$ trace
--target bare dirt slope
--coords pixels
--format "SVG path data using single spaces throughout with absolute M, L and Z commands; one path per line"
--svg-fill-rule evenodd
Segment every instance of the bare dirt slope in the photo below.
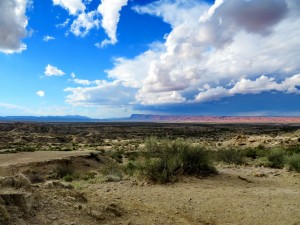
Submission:
M 145 185 L 131 181 L 127 181 L 116 183 L 97 184 L 89 186 L 85 191 L 92 204 L 96 205 L 99 198 L 111 199 L 117 202 L 125 208 L 128 212 L 128 219 L 134 224 L 196 224 L 243 225 L 247 224 L 252 225 L 277 225 L 300 224 L 300 178 L 299 174 L 292 174 L 288 172 L 271 169 L 255 169 L 244 167 L 238 168 L 219 168 L 220 174 L 218 175 L 202 179 L 192 178 L 184 178 L 179 182 L 167 185 Z M 265 177 L 255 177 L 258 173 Z
M 85 156 L 90 154 L 92 152 L 88 151 L 41 151 L 37 151 L 35 152 L 24 152 L 16 153 L 0 154 L 0 167 L 21 164 L 25 164 L 37 162 L 51 161 L 52 160 L 61 159 L 76 156 Z
M 22 218 L 23 224 L 30 225 L 34 224 L 57 225 L 88 225 L 111 224 L 152 225 L 259 225 L 300 225 L 300 175 L 281 170 L 261 168 L 235 167 L 219 167 L 220 174 L 202 179 L 191 177 L 180 178 L 179 182 L 166 185 L 150 184 L 132 179 L 128 179 L 118 182 L 84 182 L 79 190 L 73 190 L 57 188 L 47 189 L 44 184 L 37 185 L 32 189 L 35 194 L 35 203 L 31 214 Z M 12 225 L 20 225 L 16 222 Z

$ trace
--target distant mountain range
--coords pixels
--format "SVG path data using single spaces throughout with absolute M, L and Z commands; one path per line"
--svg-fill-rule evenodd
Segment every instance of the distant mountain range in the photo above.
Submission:
M 280 117 L 271 116 L 273 117 L 255 116 L 194 116 L 172 115 L 155 115 L 137 114 L 133 114 L 128 118 L 123 118 L 101 119 L 95 119 L 83 116 L 74 115 L 66 116 L 12 116 L 0 117 L 0 121 L 5 122 L 157 122 L 180 123 L 300 123 L 300 117 Z
M 91 122 L 94 120 L 90 118 L 82 116 L 74 115 L 70 116 L 10 116 L 0 117 L 0 121 L 12 121 L 19 122 L 17 121 L 23 122 L 27 121 L 28 122 Z

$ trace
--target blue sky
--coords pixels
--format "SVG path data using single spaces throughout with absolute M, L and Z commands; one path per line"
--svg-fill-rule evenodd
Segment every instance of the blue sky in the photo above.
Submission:
M 0 78 L 0 116 L 19 115 L 81 115 L 96 118 L 126 117 L 133 113 L 156 114 L 211 115 L 266 115 L 300 116 L 300 2 L 292 0 L 218 0 L 214 1 L 192 0 L 34 0 L 7 0 L 0 2 Z

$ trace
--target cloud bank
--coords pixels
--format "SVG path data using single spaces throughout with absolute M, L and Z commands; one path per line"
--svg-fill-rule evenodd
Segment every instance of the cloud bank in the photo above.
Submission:
M 13 53 L 20 52 L 26 50 L 26 46 L 21 40 L 26 37 L 27 33 L 26 29 L 28 22 L 28 20 L 25 14 L 27 6 L 27 0 L 2 0 L 0 3 L 0 52 L 7 53 Z
M 65 89 L 70 93 L 67 98 L 68 103 L 93 104 L 103 105 L 103 100 L 100 96 L 108 94 L 111 98 L 121 93 L 112 91 L 117 87 L 121 90 L 130 90 L 124 99 L 120 100 L 119 104 L 150 105 L 185 104 L 197 104 L 242 94 L 256 94 L 273 91 L 288 94 L 299 94 L 300 50 L 300 4 L 292 0 L 226 0 L 217 0 L 214 5 L 209 5 L 200 1 L 194 0 L 185 1 L 181 0 L 161 0 L 150 4 L 141 6 L 136 6 L 132 9 L 138 13 L 161 17 L 163 21 L 171 25 L 172 30 L 166 37 L 165 41 L 131 59 L 121 57 L 115 59 L 114 67 L 106 71 L 108 78 L 114 80 L 98 86 L 73 88 Z

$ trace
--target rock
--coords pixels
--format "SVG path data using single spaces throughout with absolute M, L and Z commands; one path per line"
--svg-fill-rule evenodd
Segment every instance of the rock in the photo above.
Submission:
M 0 196 L 1 201 L 3 201 L 4 202 L 6 206 L 18 206 L 20 210 L 26 213 L 29 213 L 31 210 L 34 200 L 34 198 L 32 194 L 30 193 L 26 193 L 14 191 L 6 191 L 5 193 L 1 193 Z
M 12 188 L 14 185 L 14 178 L 12 177 L 0 177 L 0 186 L 1 190 L 3 188 Z
M 105 210 L 105 211 L 110 213 L 114 215 L 115 217 L 119 217 L 122 216 L 122 212 L 120 208 L 118 207 L 119 206 L 113 203 L 112 203 L 106 207 Z
M 45 188 L 50 189 L 74 189 L 74 187 L 70 184 L 64 182 L 58 181 L 47 181 L 44 185 Z
M 255 172 L 253 175 L 253 176 L 258 177 L 266 177 L 267 175 L 265 173 L 261 172 Z
M 22 219 L 18 219 L 16 222 L 16 224 L 21 225 L 27 225 L 27 223 Z
M 106 182 L 118 182 L 122 180 L 121 177 L 114 175 L 106 175 L 108 176 L 104 176 L 106 177 L 104 178 Z
M 4 223 L 9 222 L 10 218 L 10 215 L 7 210 L 3 205 L 0 205 L 0 224 Z
M 102 212 L 98 212 L 94 210 L 93 210 L 89 212 L 88 211 L 88 215 L 92 217 L 93 218 L 97 219 L 98 220 L 105 220 L 106 219 Z
M 31 183 L 29 179 L 23 174 L 19 174 L 14 177 L 15 181 L 16 188 L 29 188 L 31 187 Z
M 138 184 L 138 182 L 134 180 L 135 181 L 131 181 L 130 186 L 131 187 L 139 185 Z
M 77 204 L 73 206 L 75 207 L 73 208 L 80 210 L 82 210 L 82 205 L 78 204 L 80 205 Z
M 68 201 L 75 202 L 76 200 L 77 199 L 71 196 L 68 196 L 66 197 Z
M 13 177 L 1 177 L 0 180 L 0 185 L 1 189 L 4 188 L 14 188 L 18 189 L 22 188 L 26 189 L 31 187 L 31 183 L 29 179 L 24 175 L 23 174 L 19 174 Z

